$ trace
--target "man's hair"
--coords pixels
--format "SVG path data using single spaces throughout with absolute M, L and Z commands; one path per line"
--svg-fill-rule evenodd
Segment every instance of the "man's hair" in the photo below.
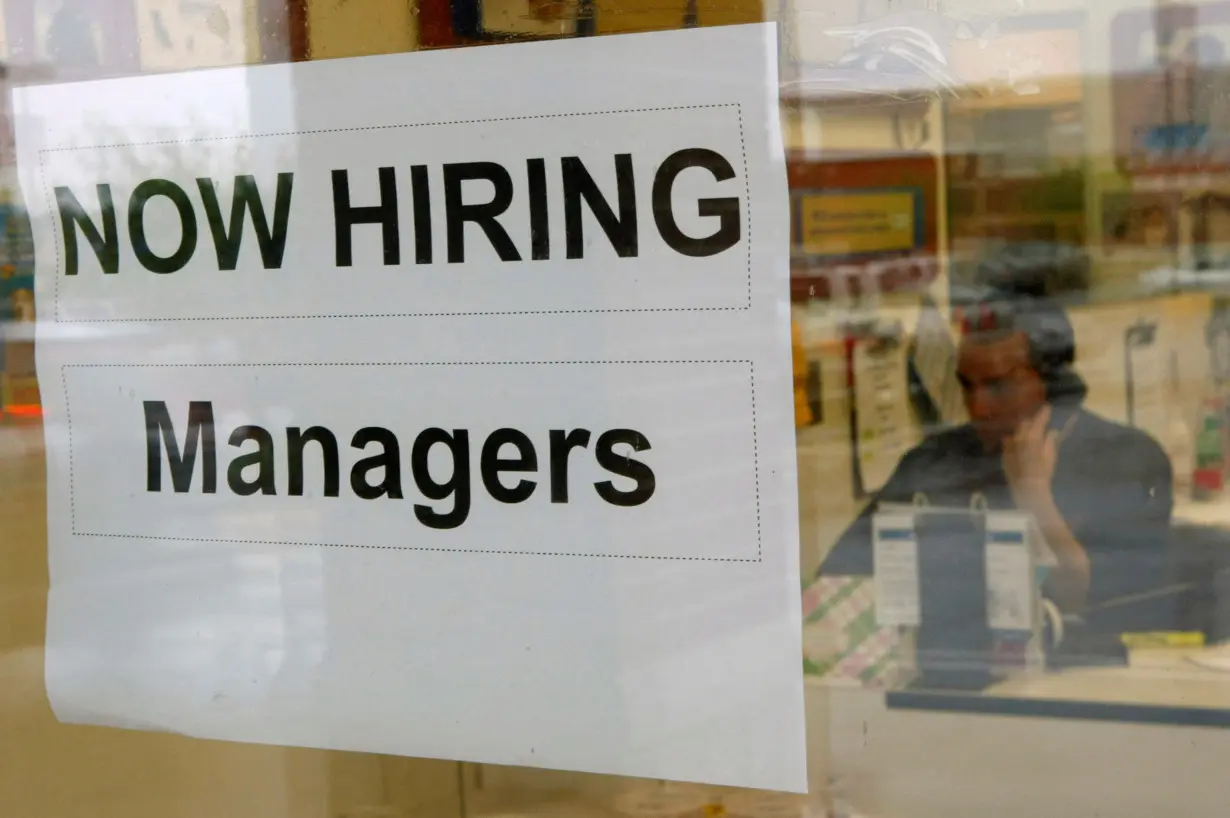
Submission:
M 1028 344 L 1031 365 L 1045 382 L 1048 402 L 1062 401 L 1080 403 L 1087 394 L 1087 385 L 1074 369 L 1076 351 L 1074 329 L 1062 305 L 1050 298 L 1025 296 L 1013 293 L 998 292 L 990 294 L 965 310 L 962 319 L 962 336 L 974 342 L 998 340 L 1019 333 L 1024 335 Z

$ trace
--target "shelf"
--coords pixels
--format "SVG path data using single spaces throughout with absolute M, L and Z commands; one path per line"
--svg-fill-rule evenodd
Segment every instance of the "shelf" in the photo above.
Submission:
M 1002 225 L 1011 225 L 1041 223 L 1062 223 L 1083 224 L 1085 219 L 1085 211 L 1061 211 L 1057 212 L 1008 213 L 989 213 L 974 215 L 950 215 L 950 223 L 954 226 L 961 224 Z

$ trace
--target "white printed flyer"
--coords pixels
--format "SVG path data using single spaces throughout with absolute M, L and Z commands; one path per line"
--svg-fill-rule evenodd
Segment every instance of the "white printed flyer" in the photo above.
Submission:
M 17 89 L 19 174 L 36 235 L 37 368 L 45 407 L 50 573 L 45 684 L 59 720 L 209 738 L 529 766 L 804 792 L 806 788 L 795 457 L 788 288 L 789 211 L 777 96 L 775 27 L 754 25 L 148 76 Z

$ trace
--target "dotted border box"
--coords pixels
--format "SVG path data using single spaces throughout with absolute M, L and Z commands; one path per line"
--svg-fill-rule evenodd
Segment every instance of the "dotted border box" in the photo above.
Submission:
M 48 207 L 54 210 L 55 202 L 46 172 L 45 155 L 53 153 L 255 139 L 366 131 L 435 127 L 502 122 L 721 108 L 735 108 L 737 114 L 745 190 L 744 201 L 744 216 L 746 223 L 746 300 L 741 307 L 702 307 L 485 311 L 349 313 L 238 316 L 90 318 L 67 321 L 60 319 L 60 283 L 64 261 L 60 252 L 62 240 L 58 219 L 51 217 L 56 256 L 53 319 L 55 323 L 78 324 L 132 322 L 181 322 L 261 320 L 348 319 L 431 317 L 636 313 L 721 312 L 749 311 L 752 306 L 752 250 L 753 238 L 751 200 L 743 112 L 741 103 L 719 103 L 703 105 L 677 106 L 518 116 L 485 119 L 453 120 L 344 128 L 278 132 L 173 140 L 48 148 L 39 151 L 40 172 Z
M 467 553 L 520 556 L 575 557 L 585 558 L 732 563 L 761 563 L 763 558 L 762 516 L 756 407 L 756 388 L 754 364 L 751 360 L 727 359 L 665 360 L 587 360 L 400 362 L 374 363 L 247 363 L 225 364 L 69 364 L 61 366 L 61 381 L 65 402 L 69 457 L 70 530 L 74 536 L 110 539 L 126 539 L 159 541 L 294 546 L 447 553 Z M 467 549 L 312 542 L 181 537 L 87 532 L 78 530 L 76 521 L 74 447 L 70 391 L 67 384 L 67 370 L 72 369 L 203 369 L 207 368 L 350 367 L 388 368 L 399 367 L 500 366 L 651 365 L 707 365 L 711 364 L 745 364 L 748 370 L 755 492 L 757 551 L 756 558 L 727 558 L 575 553 L 485 549 Z

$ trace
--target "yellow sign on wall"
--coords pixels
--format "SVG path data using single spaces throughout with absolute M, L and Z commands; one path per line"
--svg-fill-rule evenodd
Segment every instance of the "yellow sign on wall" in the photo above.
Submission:
M 919 195 L 912 191 L 887 191 L 806 194 L 799 199 L 799 244 L 806 255 L 837 256 L 908 251 L 920 246 L 921 225 L 918 210 Z

